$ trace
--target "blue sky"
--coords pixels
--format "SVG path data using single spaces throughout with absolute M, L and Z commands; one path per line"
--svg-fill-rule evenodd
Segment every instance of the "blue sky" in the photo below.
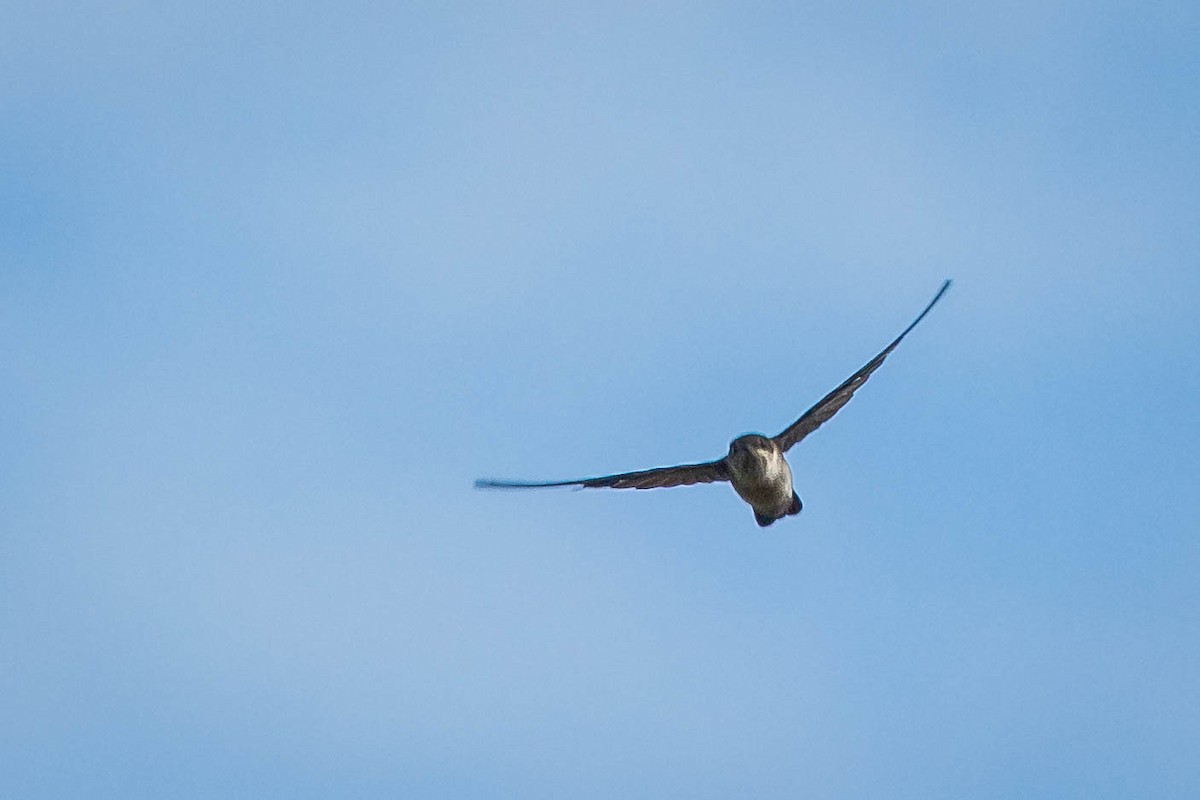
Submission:
M 1200 789 L 1200 428 L 1194 360 L 1200 340 L 1200 13 L 1194 3 L 488 5 L 39 3 L 6 3 L 0 33 L 0 749 L 0 795 L 15 797 L 1194 797 Z M 804 513 L 762 531 L 726 485 L 648 492 L 479 493 L 474 477 L 565 478 L 718 456 L 737 433 L 779 430 L 898 334 L 947 276 L 956 286 L 844 411 L 791 454 Z

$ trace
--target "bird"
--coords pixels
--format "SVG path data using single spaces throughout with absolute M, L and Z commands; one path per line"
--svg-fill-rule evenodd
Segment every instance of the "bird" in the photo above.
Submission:
M 739 497 L 752 507 L 757 524 L 764 528 L 785 517 L 799 514 L 803 505 L 794 488 L 792 472 L 784 454 L 836 414 L 938 302 L 951 286 L 951 280 L 945 280 L 933 298 L 913 321 L 889 344 L 861 368 L 819 401 L 780 433 L 770 437 L 757 433 L 744 434 L 730 441 L 726 456 L 710 461 L 655 468 L 596 477 L 554 481 L 514 481 L 483 479 L 475 481 L 476 489 L 531 489 L 555 487 L 639 489 L 663 488 L 729 481 Z

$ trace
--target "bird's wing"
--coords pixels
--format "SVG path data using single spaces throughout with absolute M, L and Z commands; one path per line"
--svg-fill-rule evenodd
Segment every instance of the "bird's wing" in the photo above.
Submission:
M 478 480 L 474 483 L 476 488 L 487 489 L 538 488 L 568 486 L 576 486 L 582 488 L 597 488 L 601 487 L 646 489 L 672 487 L 729 480 L 729 474 L 724 458 L 715 461 L 650 469 L 606 476 L 563 481 L 541 482 Z
M 851 398 L 855 392 L 883 362 L 905 337 L 926 315 L 939 300 L 951 285 L 951 280 L 946 280 L 932 300 L 910 325 L 882 351 L 853 375 L 817 403 L 785 430 L 773 438 L 775 443 L 784 451 L 796 444 L 837 413 Z

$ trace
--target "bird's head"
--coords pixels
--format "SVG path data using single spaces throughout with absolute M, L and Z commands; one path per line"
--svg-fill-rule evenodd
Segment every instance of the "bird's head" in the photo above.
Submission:
M 729 457 L 736 457 L 748 452 L 753 452 L 770 451 L 773 446 L 770 439 L 760 434 L 752 433 L 740 436 L 730 442 L 729 447 Z

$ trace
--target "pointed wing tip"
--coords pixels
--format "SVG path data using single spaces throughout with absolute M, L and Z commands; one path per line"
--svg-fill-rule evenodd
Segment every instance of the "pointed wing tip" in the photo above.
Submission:
M 943 282 L 934 296 L 929 302 L 926 307 L 918 318 L 918 320 L 926 314 L 942 297 L 949 289 L 953 283 L 952 279 L 947 278 Z
M 581 487 L 581 481 L 548 482 L 505 481 L 489 479 L 476 479 L 474 483 L 474 489 L 485 490 L 530 489 L 564 487 Z
M 947 278 L 933 297 L 921 312 L 889 346 L 880 354 L 886 357 L 926 316 L 940 300 L 948 290 L 952 284 L 952 280 Z
M 515 488 L 508 482 L 500 481 L 489 479 L 476 479 L 473 485 L 476 490 L 489 490 L 511 488 Z

